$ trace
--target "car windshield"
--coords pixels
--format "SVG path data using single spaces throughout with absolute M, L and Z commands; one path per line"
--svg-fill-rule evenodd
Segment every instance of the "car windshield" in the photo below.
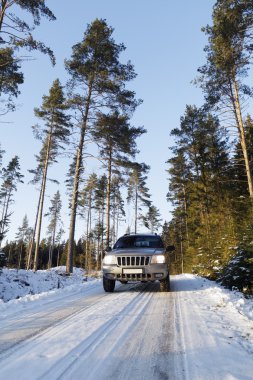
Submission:
M 164 246 L 162 241 L 160 237 L 158 236 L 135 236 L 127 235 L 129 236 L 124 236 L 119 239 L 115 244 L 113 248 L 113 249 L 130 248 L 144 248 L 142 247 L 151 248 L 163 248 Z

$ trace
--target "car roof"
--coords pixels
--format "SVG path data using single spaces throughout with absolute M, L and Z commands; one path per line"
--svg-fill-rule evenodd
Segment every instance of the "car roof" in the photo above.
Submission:
M 128 236 L 145 236 L 150 237 L 148 236 L 153 237 L 157 236 L 160 237 L 160 235 L 159 235 L 155 233 L 156 234 L 146 233 L 128 233 L 126 234 L 125 234 L 122 236 L 120 238 Z

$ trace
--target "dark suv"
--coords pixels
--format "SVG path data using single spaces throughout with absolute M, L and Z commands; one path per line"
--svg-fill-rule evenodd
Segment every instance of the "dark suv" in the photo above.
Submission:
M 156 234 L 127 234 L 118 239 L 112 250 L 108 251 L 103 260 L 103 287 L 106 292 L 113 292 L 115 285 L 115 281 L 117 280 L 124 284 L 125 284 L 129 281 L 151 282 L 156 280 L 160 280 L 160 291 L 165 292 L 170 291 L 170 279 L 168 265 L 166 262 L 165 253 L 174 250 L 174 246 L 169 246 L 165 249 L 163 242 L 160 236 Z

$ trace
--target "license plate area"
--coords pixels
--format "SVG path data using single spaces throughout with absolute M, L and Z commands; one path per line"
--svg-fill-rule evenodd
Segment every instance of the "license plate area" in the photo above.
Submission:
M 143 274 L 143 269 L 137 268 L 139 269 L 123 269 L 123 274 Z

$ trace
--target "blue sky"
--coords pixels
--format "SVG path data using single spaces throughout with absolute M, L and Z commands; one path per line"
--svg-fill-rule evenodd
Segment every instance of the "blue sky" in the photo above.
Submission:
M 131 60 L 134 65 L 138 76 L 131 84 L 131 88 L 135 90 L 138 97 L 144 100 L 132 119 L 132 124 L 145 127 L 148 132 L 137 141 L 140 153 L 137 159 L 151 166 L 148 183 L 154 205 L 158 207 L 164 220 L 169 220 L 171 208 L 166 201 L 166 194 L 168 190 L 168 183 L 165 163 L 170 153 L 168 147 L 173 144 L 170 135 L 171 129 L 179 126 L 180 118 L 184 113 L 186 104 L 201 105 L 203 100 L 201 90 L 193 86 L 191 82 L 197 74 L 197 68 L 205 62 L 204 47 L 206 43 L 206 37 L 201 31 L 201 27 L 211 22 L 213 0 L 159 0 L 155 1 L 143 0 L 125 2 L 116 0 L 94 0 L 90 2 L 79 0 L 69 2 L 62 0 L 54 1 L 48 0 L 47 4 L 56 15 L 57 21 L 50 23 L 44 19 L 34 35 L 54 50 L 57 61 L 56 67 L 52 67 L 48 58 L 39 54 L 32 54 L 35 60 L 22 64 L 26 82 L 21 87 L 21 94 L 17 100 L 18 108 L 16 112 L 8 115 L 5 119 L 9 123 L 1 125 L 1 143 L 6 152 L 4 159 L 5 164 L 16 154 L 20 157 L 22 170 L 25 175 L 25 185 L 20 185 L 15 198 L 15 203 L 12 207 L 13 211 L 11 228 L 8 238 L 13 238 L 19 225 L 21 224 L 23 216 L 27 213 L 30 224 L 33 225 L 38 194 L 28 182 L 31 178 L 27 170 L 35 167 L 34 154 L 38 153 L 41 144 L 33 138 L 31 126 L 37 122 L 33 114 L 33 108 L 40 106 L 43 94 L 47 94 L 53 80 L 58 77 L 64 85 L 68 79 L 64 67 L 64 59 L 70 57 L 72 46 L 81 40 L 87 25 L 96 18 L 103 18 L 115 29 L 114 36 L 116 42 L 123 42 L 127 48 L 122 57 L 123 61 Z M 49 176 L 56 177 L 61 182 L 60 189 L 64 202 L 63 219 L 66 232 L 69 222 L 64 182 L 68 168 L 69 160 L 60 157 L 59 164 L 50 169 Z M 45 211 L 47 211 L 49 198 L 57 191 L 56 185 L 48 185 Z M 87 173 L 97 169 L 97 164 L 93 161 L 87 161 Z M 78 221 L 76 238 L 82 234 L 82 221 Z M 43 221 L 45 231 L 47 220 Z M 130 210 L 128 214 L 131 222 Z M 125 231 L 124 225 L 121 232 Z

